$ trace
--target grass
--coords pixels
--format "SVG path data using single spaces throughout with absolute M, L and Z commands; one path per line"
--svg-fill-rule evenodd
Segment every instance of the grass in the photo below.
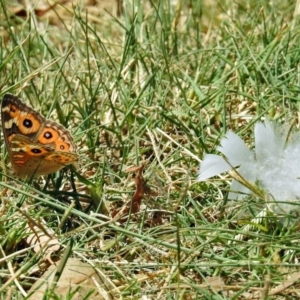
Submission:
M 1 299 L 25 299 L 32 285 L 46 271 L 40 267 L 45 260 L 44 251 L 34 252 L 26 242 L 28 234 L 26 224 L 54 230 L 52 236 L 59 240 L 62 249 L 51 259 L 65 262 L 73 256 L 96 268 L 102 277 L 98 287 L 98 299 L 197 299 L 294 299 L 299 297 L 298 262 L 300 254 L 298 227 L 289 215 L 284 220 L 267 213 L 262 223 L 256 224 L 252 221 L 259 211 L 260 199 L 251 199 L 232 204 L 227 202 L 229 177 L 199 184 L 196 179 L 200 161 L 205 153 L 215 153 L 220 140 L 229 128 L 238 134 L 252 147 L 254 124 L 258 119 L 266 117 L 280 121 L 298 119 L 299 103 L 299 26 L 293 16 L 294 7 L 288 3 L 274 4 L 264 0 L 240 3 L 227 0 L 222 2 L 178 1 L 133 1 L 125 0 L 122 16 L 115 15 L 115 6 L 106 8 L 109 12 L 87 4 L 72 5 L 68 2 L 47 11 L 37 3 L 30 8 L 0 1 L 0 44 L 1 97 L 8 92 L 18 95 L 42 114 L 64 125 L 72 132 L 80 157 L 79 167 L 75 172 L 68 170 L 29 183 L 10 176 L 5 146 L 2 142 L 2 168 L 0 185 L 2 190 L 1 223 Z M 143 175 L 152 192 L 144 195 L 140 208 L 135 210 L 130 204 L 135 191 L 134 172 L 125 172 L 129 167 L 145 165 Z M 49 288 L 44 299 L 57 299 L 62 294 Z M 65 291 L 61 299 L 72 299 L 72 291 Z M 290 285 L 283 287 L 292 272 L 294 276 Z

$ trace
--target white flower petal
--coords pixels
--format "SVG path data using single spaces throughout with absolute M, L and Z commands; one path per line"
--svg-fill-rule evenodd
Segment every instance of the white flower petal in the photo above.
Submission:
M 252 151 L 251 151 L 240 137 L 231 131 L 228 131 L 228 132 L 225 137 L 221 140 L 221 145 L 216 149 L 218 150 L 226 156 L 230 164 L 234 167 L 236 167 L 250 160 L 254 160 Z
M 231 166 L 220 156 L 212 154 L 206 154 L 200 166 L 200 169 L 198 179 L 199 181 L 203 181 L 209 178 L 220 174 L 231 169 Z
M 285 139 L 280 133 L 276 125 L 276 124 L 269 122 L 267 119 L 264 124 L 260 122 L 256 123 L 255 128 L 255 149 L 256 157 L 258 161 L 264 164 L 268 164 L 270 159 L 280 159 L 281 156 L 284 149 Z

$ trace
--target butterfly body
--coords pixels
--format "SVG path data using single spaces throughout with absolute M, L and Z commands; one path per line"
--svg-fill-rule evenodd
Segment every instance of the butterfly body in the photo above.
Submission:
M 5 142 L 14 173 L 19 177 L 46 175 L 57 171 L 61 169 L 65 166 L 76 162 L 78 158 L 73 140 L 68 130 L 58 123 L 48 120 L 36 111 L 25 104 L 18 98 L 7 93 L 2 100 L 1 110 L 2 128 Z

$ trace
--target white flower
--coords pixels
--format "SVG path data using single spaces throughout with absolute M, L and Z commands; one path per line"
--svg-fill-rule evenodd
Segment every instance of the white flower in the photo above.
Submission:
M 288 135 L 288 131 L 280 129 L 277 124 L 265 120 L 264 124 L 260 122 L 255 125 L 255 153 L 247 147 L 240 137 L 230 130 L 221 141 L 221 145 L 217 148 L 227 159 L 217 155 L 207 154 L 200 166 L 199 181 L 203 181 L 224 172 L 229 171 L 233 168 L 238 168 L 238 173 L 249 183 L 257 186 L 262 189 L 269 200 L 275 201 L 276 211 L 281 210 L 286 213 L 296 209 L 300 211 L 300 141 L 299 134 L 292 134 Z M 233 179 L 231 186 L 231 191 L 228 195 L 229 199 L 242 199 L 247 194 L 251 193 L 247 184 L 242 184 Z M 292 202 L 298 204 L 299 201 L 299 206 L 292 205 Z

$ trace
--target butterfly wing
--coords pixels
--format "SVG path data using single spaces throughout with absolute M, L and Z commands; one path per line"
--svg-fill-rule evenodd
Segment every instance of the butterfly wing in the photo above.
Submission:
M 1 111 L 2 130 L 3 130 L 4 137 L 7 149 L 11 139 L 17 134 L 24 135 L 32 139 L 34 139 L 45 121 L 45 118 L 26 105 L 18 98 L 10 94 L 6 94 L 2 100 Z

